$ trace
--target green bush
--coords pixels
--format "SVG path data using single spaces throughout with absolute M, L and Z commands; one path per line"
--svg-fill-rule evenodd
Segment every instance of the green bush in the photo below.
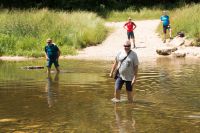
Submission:
M 14 48 L 15 50 L 15 44 L 17 39 L 15 37 L 7 35 L 1 34 L 0 35 L 0 55 L 7 55 L 11 54 L 12 56 L 13 53 Z
M 36 57 L 44 55 L 44 48 L 47 38 L 52 38 L 54 42 L 58 45 L 62 52 L 64 49 L 65 51 L 61 53 L 70 54 L 75 54 L 76 49 L 85 47 L 89 45 L 94 45 L 103 41 L 106 37 L 107 31 L 104 25 L 104 20 L 99 17 L 94 13 L 88 12 L 83 12 L 79 11 L 70 13 L 62 12 L 51 11 L 46 9 L 40 10 L 28 10 L 22 11 L 18 10 L 8 11 L 9 10 L 0 11 L 0 46 L 1 44 L 0 53 L 2 55 L 13 55 L 32 56 Z
M 134 20 L 140 20 L 153 19 L 157 19 L 159 18 L 161 13 L 162 13 L 162 10 L 158 8 L 143 8 L 138 10 L 133 7 L 134 8 L 129 8 L 123 11 L 111 11 L 107 16 L 107 20 L 110 21 L 125 21 L 130 17 Z

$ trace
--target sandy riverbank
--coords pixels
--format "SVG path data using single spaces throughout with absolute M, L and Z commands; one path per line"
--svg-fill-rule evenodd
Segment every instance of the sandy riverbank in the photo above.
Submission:
M 123 49 L 123 45 L 124 43 L 127 39 L 126 30 L 122 28 L 125 22 L 110 22 L 105 25 L 109 27 L 113 27 L 116 29 L 102 42 L 103 43 L 96 46 L 94 46 L 88 47 L 82 50 L 78 51 L 78 54 L 74 56 L 63 56 L 60 58 L 71 59 L 92 60 L 113 60 L 118 52 Z M 155 31 L 160 22 L 160 20 L 146 20 L 142 21 L 135 21 L 137 27 L 134 32 L 135 33 L 136 43 L 136 49 L 131 49 L 136 52 L 140 61 L 151 60 L 155 59 L 161 56 L 156 53 L 156 49 L 161 47 L 165 47 L 166 43 L 164 44 L 161 39 L 160 37 Z M 181 50 L 187 53 L 186 57 L 184 58 L 191 58 L 200 59 L 200 47 L 182 47 Z M 33 59 L 35 58 L 17 57 L 1 56 L 0 60 L 19 60 L 17 61 Z M 168 57 L 172 57 L 171 55 Z
M 37 59 L 35 58 L 29 57 L 15 56 L 2 56 L 1 55 L 0 60 L 7 61 L 23 61 Z
M 64 58 L 72 59 L 76 59 L 97 60 L 113 60 L 118 52 L 123 49 L 123 45 L 124 43 L 127 39 L 126 30 L 122 28 L 125 22 L 110 22 L 112 23 L 107 23 L 105 24 L 109 27 L 114 27 L 115 29 L 113 33 L 108 36 L 106 40 L 101 44 L 97 46 L 94 46 L 88 47 L 78 52 L 78 55 L 74 56 L 65 56 Z M 160 20 L 145 20 L 143 21 L 135 21 L 137 27 L 134 32 L 135 33 L 136 43 L 136 49 L 131 49 L 136 52 L 140 60 L 140 61 L 151 60 L 155 59 L 161 56 L 156 53 L 156 49 L 163 47 L 166 47 L 167 43 L 163 43 L 161 38 L 160 37 L 156 32 L 156 28 L 157 28 L 160 22 Z M 186 57 L 195 58 L 200 59 L 200 48 L 196 47 L 182 47 L 181 50 L 187 53 Z M 171 55 L 170 54 L 169 58 L 174 56 Z

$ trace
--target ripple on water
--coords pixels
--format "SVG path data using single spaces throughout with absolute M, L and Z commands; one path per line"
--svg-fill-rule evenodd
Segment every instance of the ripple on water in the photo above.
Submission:
M 159 86 L 160 78 L 162 78 L 159 74 L 159 72 L 157 71 L 143 71 L 145 72 L 140 72 L 138 76 L 137 82 L 136 86 L 138 90 L 143 91 L 150 93 L 156 93 L 157 90 L 158 92 Z

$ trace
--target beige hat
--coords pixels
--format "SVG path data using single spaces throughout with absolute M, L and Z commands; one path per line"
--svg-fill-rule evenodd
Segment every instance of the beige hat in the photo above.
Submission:
M 164 9 L 163 14 L 165 14 L 166 16 L 167 12 L 166 9 L 165 11 Z
M 52 42 L 52 40 L 53 39 L 49 38 L 45 41 L 48 42 Z
M 128 20 L 131 20 L 131 17 L 129 17 Z

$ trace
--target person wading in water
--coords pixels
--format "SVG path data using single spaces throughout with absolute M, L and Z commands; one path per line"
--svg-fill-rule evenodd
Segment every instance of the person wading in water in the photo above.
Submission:
M 118 69 L 119 73 L 116 77 L 115 85 L 115 89 L 114 98 L 111 100 L 114 102 L 120 102 L 120 91 L 124 83 L 126 83 L 126 88 L 128 100 L 129 102 L 133 102 L 133 95 L 132 91 L 137 78 L 138 68 L 139 63 L 137 55 L 134 51 L 131 50 L 131 43 L 132 42 L 128 41 L 124 44 L 124 50 L 118 53 L 115 59 L 115 61 L 113 65 L 109 76 L 112 77 L 113 77 L 113 73 L 115 69 Z

